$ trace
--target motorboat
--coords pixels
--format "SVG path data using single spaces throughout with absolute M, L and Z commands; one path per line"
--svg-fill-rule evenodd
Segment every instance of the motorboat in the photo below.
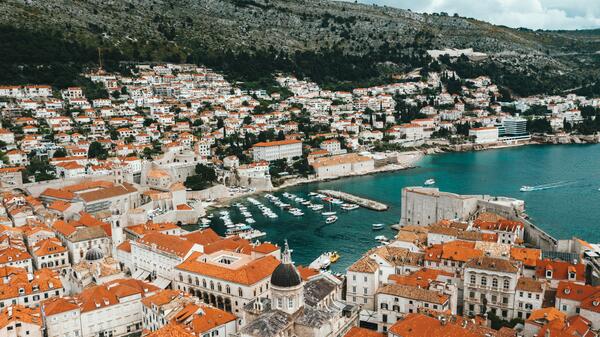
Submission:
M 375 223 L 377 224 L 372 224 L 372 229 L 375 230 L 380 230 L 384 228 L 385 226 L 386 225 L 379 223 Z
M 320 213 L 324 216 L 331 216 L 336 215 L 336 212 L 334 211 L 328 211 L 330 212 L 326 212 Z
M 331 252 L 328 252 L 328 253 L 330 260 L 331 263 L 335 263 L 339 260 L 341 256 L 335 251 Z
M 360 206 L 356 204 L 344 204 L 340 207 L 344 210 L 349 210 L 347 211 L 351 210 L 358 209 Z
M 331 261 L 330 257 L 328 253 L 323 253 L 309 265 L 309 268 L 317 269 L 322 270 L 329 268 Z
M 318 211 L 323 209 L 324 207 L 323 205 L 317 204 L 313 204 L 310 208 L 315 211 Z
M 427 179 L 424 183 L 425 187 L 426 186 L 434 185 L 436 183 L 435 179 L 431 178 L 429 179 Z
M 326 223 L 329 224 L 336 222 L 338 219 L 338 217 L 334 215 L 330 216 L 326 218 Z
M 535 187 L 531 186 L 527 186 L 525 185 L 520 188 L 521 193 L 522 192 L 527 192 L 534 191 L 535 189 Z
M 380 235 L 375 237 L 375 240 L 381 242 L 387 242 L 389 241 L 387 237 L 383 235 Z

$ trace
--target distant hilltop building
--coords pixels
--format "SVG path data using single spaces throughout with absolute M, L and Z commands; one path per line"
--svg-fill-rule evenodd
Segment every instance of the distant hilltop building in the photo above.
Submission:
M 471 59 L 484 59 L 488 57 L 487 53 L 476 52 L 471 48 L 463 49 L 448 48 L 441 50 L 428 50 L 427 52 L 432 58 L 436 59 L 443 55 L 447 55 L 455 58 L 464 55 Z

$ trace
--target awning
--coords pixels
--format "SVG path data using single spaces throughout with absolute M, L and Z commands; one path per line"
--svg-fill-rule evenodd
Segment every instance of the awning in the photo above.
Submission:
M 132 278 L 139 280 L 145 280 L 149 277 L 150 273 L 149 271 L 146 271 L 142 269 L 140 269 L 133 273 Z
M 151 283 L 154 285 L 160 288 L 161 289 L 166 289 L 169 285 L 171 282 L 171 280 L 160 277 L 158 277 Z

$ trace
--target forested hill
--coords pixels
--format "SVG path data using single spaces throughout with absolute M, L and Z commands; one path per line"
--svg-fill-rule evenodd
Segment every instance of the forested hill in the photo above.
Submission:
M 308 76 L 325 85 L 360 84 L 383 80 L 391 73 L 430 64 L 424 51 L 449 47 L 474 49 L 492 56 L 483 61 L 457 64 L 457 68 L 466 75 L 488 74 L 500 83 L 522 94 L 559 91 L 591 83 L 597 75 L 600 57 L 594 52 L 600 49 L 600 35 L 593 31 L 569 32 L 546 32 L 506 28 L 471 19 L 444 15 L 428 15 L 390 8 L 320 0 L 6 0 L 0 3 L 0 82 L 49 81 L 58 86 L 65 85 L 70 81 L 68 72 L 84 65 L 93 65 L 98 59 L 96 49 L 101 46 L 105 61 L 109 67 L 120 61 L 162 61 L 203 63 L 219 69 L 240 80 L 259 80 L 277 69 Z

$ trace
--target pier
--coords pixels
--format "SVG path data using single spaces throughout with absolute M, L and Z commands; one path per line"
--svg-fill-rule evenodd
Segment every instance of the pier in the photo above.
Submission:
M 339 191 L 329 190 L 318 190 L 319 193 L 348 202 L 356 204 L 362 207 L 377 211 L 385 211 L 390 208 L 388 205 L 372 200 L 357 196 L 347 193 Z

